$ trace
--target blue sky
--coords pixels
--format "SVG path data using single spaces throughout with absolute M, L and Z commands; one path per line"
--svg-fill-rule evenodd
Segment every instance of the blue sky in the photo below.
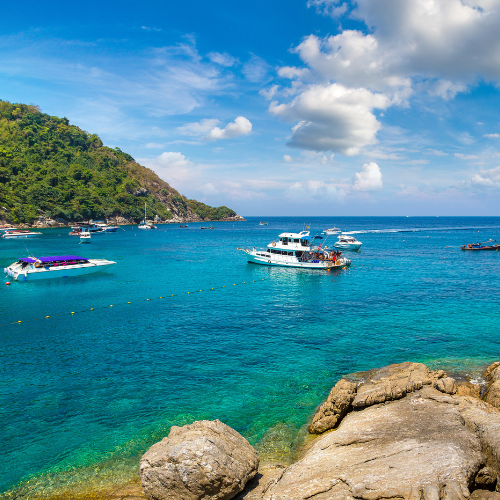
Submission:
M 0 100 L 38 104 L 48 114 L 68 117 L 72 123 L 101 136 L 106 145 L 120 147 L 187 196 L 214 205 L 226 205 L 245 215 L 497 215 L 499 210 L 500 172 L 500 0 L 275 0 L 244 2 L 129 2 L 41 3 L 28 0 L 17 6 L 12 2 L 3 6 L 0 39 Z

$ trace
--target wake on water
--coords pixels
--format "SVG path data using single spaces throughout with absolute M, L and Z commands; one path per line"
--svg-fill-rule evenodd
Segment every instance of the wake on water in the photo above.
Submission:
M 357 230 L 351 231 L 344 231 L 341 233 L 345 235 L 354 234 L 381 233 L 396 233 L 419 232 L 442 231 L 460 231 L 488 229 L 500 229 L 500 226 L 469 226 L 467 227 L 446 227 L 424 228 L 412 228 L 390 229 Z

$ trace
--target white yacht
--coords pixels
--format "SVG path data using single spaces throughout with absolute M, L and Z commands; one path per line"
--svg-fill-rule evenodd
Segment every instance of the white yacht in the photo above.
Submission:
M 336 248 L 348 250 L 359 250 L 362 245 L 362 243 L 351 236 L 340 234 L 338 238 L 334 245 L 335 249 Z
M 15 229 L 13 230 L 7 230 L 3 233 L 1 237 L 5 239 L 11 239 L 30 238 L 37 237 L 43 233 L 39 232 L 34 232 L 26 230 Z
M 338 234 L 342 231 L 338 228 L 334 227 L 332 228 L 326 229 L 322 232 L 327 235 L 333 235 Z
M 80 234 L 80 244 L 83 243 L 91 243 L 91 233 L 88 231 L 82 231 Z
M 247 254 L 247 261 L 251 263 L 272 266 L 294 267 L 312 269 L 321 269 L 344 268 L 351 264 L 350 260 L 341 256 L 341 252 L 336 252 L 313 244 L 315 237 L 311 239 L 309 231 L 303 231 L 299 233 L 280 233 L 278 241 L 271 242 L 265 250 L 238 248 Z
M 102 270 L 111 265 L 116 264 L 116 262 L 102 259 L 89 259 L 79 256 L 70 255 L 66 256 L 31 257 L 23 258 L 4 269 L 5 273 L 16 281 L 28 281 L 51 278 L 56 278 L 80 275 L 91 273 Z
M 144 217 L 143 222 L 142 222 L 138 225 L 138 229 L 157 229 L 157 228 L 154 224 L 146 222 L 146 209 L 147 205 L 145 202 Z

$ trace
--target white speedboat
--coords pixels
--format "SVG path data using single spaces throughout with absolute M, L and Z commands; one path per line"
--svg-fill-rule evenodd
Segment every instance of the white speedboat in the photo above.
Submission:
M 92 234 L 105 234 L 105 229 L 99 225 L 92 223 L 77 223 L 77 225 L 72 227 L 72 231 L 68 235 L 79 236 L 84 232 L 89 232 Z
M 341 234 L 341 235 L 338 236 L 338 240 L 335 242 L 334 247 L 337 248 L 347 250 L 359 250 L 359 249 L 362 245 L 362 243 L 351 236 Z
M 325 229 L 323 232 L 324 234 L 329 235 L 333 235 L 338 234 L 341 232 L 339 228 L 333 227 L 334 228 Z
M 80 233 L 80 242 L 78 243 L 91 243 L 91 233 L 86 231 Z
M 269 222 L 259 222 L 259 225 L 263 226 L 266 225 L 267 227 L 268 223 Z
M 142 222 L 138 225 L 138 229 L 146 229 L 148 230 L 153 229 L 157 229 L 157 228 L 154 224 L 146 222 L 146 208 L 147 204 L 145 202 L 144 217 L 143 222 Z
M 78 256 L 69 255 L 67 256 L 52 256 L 35 258 L 35 257 L 22 258 L 8 267 L 4 268 L 4 272 L 13 279 L 19 281 L 29 281 L 42 279 L 66 277 L 87 274 L 102 270 L 117 262 L 101 259 L 89 259 Z
M 269 244 L 265 250 L 238 248 L 246 253 L 248 262 L 251 263 L 272 266 L 294 267 L 312 269 L 323 269 L 344 268 L 351 264 L 350 260 L 341 256 L 341 252 L 332 251 L 312 243 L 316 237 L 311 240 L 309 231 L 303 231 L 299 233 L 283 233 L 279 235 L 279 240 Z
M 31 238 L 36 237 L 42 234 L 41 232 L 32 232 L 27 230 L 23 230 L 15 229 L 13 230 L 8 230 L 3 233 L 1 237 L 6 239 L 10 239 Z
M 107 222 L 101 221 L 94 221 L 94 225 L 95 225 L 103 229 L 104 232 L 115 232 L 118 230 L 118 226 L 111 226 L 106 223 Z

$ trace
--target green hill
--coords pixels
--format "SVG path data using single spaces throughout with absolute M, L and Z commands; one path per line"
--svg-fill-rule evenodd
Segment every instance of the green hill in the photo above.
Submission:
M 148 218 L 160 217 L 163 221 L 177 217 L 186 220 L 216 220 L 238 217 L 234 211 L 224 206 L 215 208 L 185 197 L 180 194 L 151 170 L 140 165 L 129 155 L 116 148 L 105 147 L 97 135 L 88 133 L 69 123 L 68 119 L 55 117 L 42 113 L 37 106 L 12 103 L 0 100 L 0 220 L 16 223 L 30 224 L 41 216 L 53 218 L 58 217 L 71 221 L 107 218 L 120 216 L 136 222 L 143 219 L 144 203 L 147 202 Z

